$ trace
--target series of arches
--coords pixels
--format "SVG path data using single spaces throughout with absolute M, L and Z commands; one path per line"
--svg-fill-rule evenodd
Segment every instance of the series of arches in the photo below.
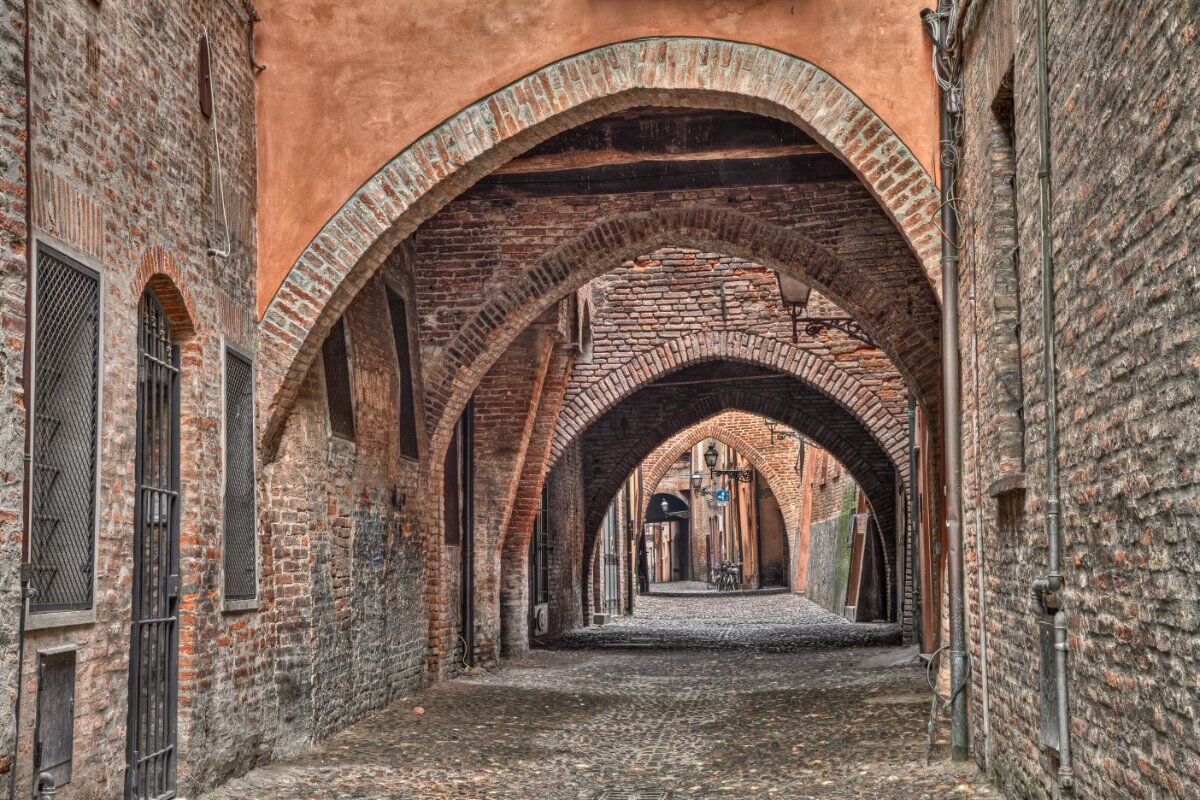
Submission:
M 489 96 L 429 132 L 387 164 L 354 194 L 300 255 L 265 310 L 259 325 L 261 454 L 272 461 L 301 384 L 329 328 L 392 251 L 422 223 L 484 175 L 555 133 L 608 114 L 647 105 L 748 111 L 793 122 L 848 165 L 877 201 L 914 257 L 909 272 L 890 271 L 869 259 L 838 253 L 787 226 L 728 208 L 705 206 L 654 209 L 612 216 L 528 263 L 521 273 L 492 289 L 488 299 L 425 364 L 423 378 L 427 441 L 420 467 L 421 495 L 437 497 L 443 462 L 457 420 L 486 373 L 522 331 L 570 293 L 627 260 L 666 245 L 722 252 L 801 279 L 848 311 L 873 335 L 924 408 L 937 417 L 940 387 L 937 231 L 933 224 L 938 199 L 932 178 L 884 122 L 830 74 L 802 59 L 746 44 L 682 37 L 617 43 L 557 62 Z M 687 336 L 634 358 L 585 389 L 564 408 L 551 451 L 552 464 L 572 441 L 587 437 L 622 402 L 650 388 L 661 377 L 700 363 L 727 361 L 766 367 L 829 402 L 822 411 L 861 433 L 849 439 L 827 420 L 799 416 L 785 404 L 732 386 L 704 398 L 653 430 L 589 487 L 585 520 L 585 564 L 589 562 L 601 513 L 621 479 L 657 444 L 720 410 L 733 408 L 777 419 L 805 433 L 839 458 L 867 493 L 881 527 L 894 527 L 896 474 L 907 480 L 906 430 L 878 396 L 831 360 L 742 332 Z M 445 652 L 441 572 L 448 568 L 436 554 L 438 514 L 425 510 L 431 651 Z

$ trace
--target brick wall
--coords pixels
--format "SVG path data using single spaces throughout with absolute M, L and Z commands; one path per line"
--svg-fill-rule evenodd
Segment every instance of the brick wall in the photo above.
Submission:
M 1200 431 L 1195 424 L 1195 367 L 1200 350 L 1194 222 L 1200 212 L 1194 177 L 1200 164 L 1197 145 L 1196 1 L 1169 4 L 1057 2 L 1050 5 L 1049 50 L 1059 445 L 1066 586 L 1061 602 L 1071 619 L 1070 693 L 1077 796 L 1093 798 L 1185 797 L 1200 794 L 1191 673 L 1194 664 L 1196 536 L 1199 531 L 1195 466 L 1200 456 Z M 964 314 L 964 419 L 972 643 L 979 664 L 979 601 L 986 611 L 990 741 L 983 740 L 983 670 L 976 670 L 973 711 L 976 752 L 1016 797 L 1045 797 L 1052 790 L 1053 768 L 1038 745 L 1039 708 L 1035 620 L 1029 609 L 1030 584 L 1045 571 L 1045 418 L 1039 248 L 1035 4 L 1029 0 L 993 1 L 973 21 L 967 44 L 964 161 L 960 192 L 973 246 L 964 253 L 963 308 L 974 288 L 978 312 Z M 998 346 L 991 293 L 1012 267 L 1006 256 L 993 175 L 1003 150 L 994 147 L 994 104 L 1012 53 L 1021 371 L 1025 405 L 1026 493 L 997 499 L 987 491 L 1009 447 L 994 423 L 1006 401 L 986 391 L 992 379 L 986 355 Z M 974 401 L 972 336 L 981 354 L 979 403 Z M 982 567 L 984 594 L 976 591 Z
M 267 653 L 270 631 L 262 613 L 223 613 L 220 592 L 221 548 L 222 340 L 256 354 L 254 81 L 247 61 L 245 28 L 239 9 L 229 4 L 155 2 L 132 4 L 30 3 L 32 44 L 33 172 L 31 176 L 34 226 L 40 238 L 100 272 L 103 279 L 101 429 L 96 611 L 94 623 L 29 631 L 21 735 L 24 754 L 31 746 L 36 703 L 35 659 L 38 649 L 77 646 L 77 724 L 73 779 L 59 797 L 119 796 L 124 778 L 133 528 L 138 304 L 148 282 L 159 290 L 182 348 L 181 399 L 181 572 L 179 670 L 180 788 L 186 793 L 209 784 L 267 752 L 274 727 L 271 674 Z M 210 36 L 216 123 L 201 116 L 197 92 L 197 40 L 204 29 Z M 208 247 L 227 247 L 219 188 L 227 205 L 229 258 L 206 257 Z M 20 98 L 8 93 L 3 103 L 6 116 L 17 112 Z M 15 283 L 4 286 L 5 303 L 13 301 L 23 287 Z M 215 170 L 214 123 L 220 138 L 221 172 Z M 21 759 L 23 792 L 28 792 L 30 758 Z M 5 62 L 5 87 L 14 86 L 14 64 Z M 20 333 L 10 310 L 6 331 Z M 261 603 L 271 602 L 264 578 Z M 20 28 L 5 24 L 5 37 Z M 6 162 L 5 179 L 16 176 Z M 5 136 L 20 135 L 5 124 Z
M 350 306 L 345 317 L 350 344 L 356 435 L 352 443 L 329 433 L 324 384 L 319 369 L 310 376 L 283 437 L 279 457 L 267 470 L 268 528 L 272 534 L 277 644 L 274 656 L 281 724 L 274 754 L 290 753 L 315 739 L 325 737 L 424 683 L 428 628 L 426 550 L 420 510 L 429 501 L 418 494 L 418 462 L 400 455 L 398 434 L 399 398 L 395 352 L 384 292 L 384 280 L 404 291 L 403 275 L 395 274 L 373 279 Z M 404 496 L 402 506 L 393 493 Z
M 549 529 L 552 542 L 549 617 L 549 636 L 586 624 L 581 601 L 584 577 L 583 494 L 580 447 L 575 443 L 548 474 L 546 479 L 549 495 Z
M 800 531 L 799 538 L 807 543 L 805 573 L 805 596 L 827 609 L 841 615 L 845 605 L 847 584 L 851 566 L 851 550 L 849 534 L 854 522 L 850 517 L 857 511 L 859 487 L 838 461 L 819 448 L 806 447 L 803 487 L 810 509 L 807 530 Z

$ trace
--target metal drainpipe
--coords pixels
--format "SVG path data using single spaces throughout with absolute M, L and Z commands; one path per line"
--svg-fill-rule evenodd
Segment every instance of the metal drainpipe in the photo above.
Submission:
M 974 513 L 975 531 L 975 548 L 977 560 L 977 592 L 982 714 L 983 764 L 985 773 L 990 765 L 990 691 L 988 669 L 985 584 L 984 577 L 986 563 L 983 536 L 982 509 L 984 493 L 982 483 L 980 448 L 980 434 L 979 329 L 976 294 L 976 261 L 974 247 L 974 214 L 969 210 L 968 215 L 970 270 L 968 294 L 972 315 L 972 336 L 971 345 L 973 365 L 972 374 L 973 409 L 973 437 L 974 471 L 976 496 Z
M 1048 0 L 1037 0 L 1037 42 L 1039 167 L 1038 174 L 1039 195 L 1042 334 L 1043 338 L 1043 380 L 1045 387 L 1046 440 L 1045 459 L 1047 490 L 1045 523 L 1048 546 L 1048 573 L 1033 583 L 1037 611 L 1054 615 L 1054 662 L 1059 730 L 1059 768 L 1057 778 L 1060 797 L 1074 797 L 1074 782 L 1071 752 L 1067 662 L 1069 648 L 1067 616 L 1061 607 L 1060 593 L 1064 583 L 1061 566 L 1060 491 L 1058 463 L 1056 353 L 1052 217 L 1048 47 Z
M 922 640 L 922 628 L 920 592 L 920 563 L 918 549 L 919 542 L 917 513 L 918 509 L 917 483 L 919 446 L 916 441 L 916 398 L 910 391 L 908 399 L 909 461 L 908 535 L 909 541 L 909 565 L 912 583 L 911 602 L 911 612 L 913 616 L 913 637 L 920 651 Z
M 30 21 L 30 1 L 26 0 L 23 6 L 24 25 L 23 38 L 23 65 L 26 96 L 25 141 L 25 157 L 24 161 L 26 190 L 25 217 L 25 248 L 26 264 L 25 287 L 25 339 L 22 364 L 22 389 L 24 394 L 25 420 L 23 457 L 21 562 L 19 568 L 19 585 L 18 659 L 14 700 L 14 727 L 11 759 L 9 767 L 9 800 L 15 797 L 18 771 L 17 766 L 21 728 L 21 714 L 27 607 L 31 581 L 30 544 L 32 449 L 31 423 L 32 417 L 32 398 L 28 392 L 33 370 L 32 356 L 33 282 L 34 277 L 33 202 L 33 120 L 34 108 Z
M 955 127 L 961 108 L 957 79 L 956 5 L 952 0 L 939 0 L 936 13 L 927 9 L 922 12 L 922 19 L 934 43 L 934 71 L 939 87 L 941 221 L 943 406 L 946 483 L 946 520 L 950 639 L 947 649 L 950 660 L 950 683 L 951 750 L 954 761 L 965 761 L 969 756 L 968 692 L 969 668 L 966 646 L 961 478 L 961 399 L 959 349 L 959 287 L 958 224 L 954 193 L 958 156 Z

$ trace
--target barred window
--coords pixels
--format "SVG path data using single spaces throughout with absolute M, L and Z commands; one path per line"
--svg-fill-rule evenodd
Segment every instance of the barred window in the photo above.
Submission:
M 225 406 L 223 554 L 224 564 L 224 597 L 226 601 L 252 600 L 257 596 L 255 530 L 255 485 L 253 403 L 253 369 L 250 361 L 230 348 L 225 349 Z
M 386 292 L 398 364 L 399 387 L 400 391 L 399 447 L 402 455 L 415 459 L 419 457 L 416 426 L 407 314 L 404 299 L 389 288 Z
M 93 606 L 100 337 L 100 282 L 98 274 L 47 248 L 38 247 L 34 337 L 33 414 L 33 451 L 31 493 L 31 533 L 32 595 L 29 609 L 34 612 L 85 610 Z
M 347 352 L 347 344 L 344 318 L 340 318 L 332 327 L 322 347 L 322 356 L 325 378 L 328 412 L 331 431 L 337 436 L 353 441 L 355 437 L 354 409 Z

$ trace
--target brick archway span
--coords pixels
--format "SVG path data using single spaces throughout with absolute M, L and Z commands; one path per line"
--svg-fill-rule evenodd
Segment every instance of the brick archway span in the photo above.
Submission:
M 702 441 L 712 439 L 722 442 L 739 453 L 760 473 L 779 502 L 790 510 L 798 509 L 799 496 L 757 445 L 722 424 L 719 414 L 680 432 L 659 447 L 661 455 L 643 474 L 646 495 L 653 493 L 671 467 L 683 454 Z M 791 534 L 791 518 L 785 514 Z M 643 517 L 649 510 L 648 504 L 643 510 Z
M 710 439 L 722 442 L 743 457 L 760 474 L 779 504 L 784 522 L 784 563 L 790 563 L 790 551 L 798 530 L 800 509 L 799 484 L 794 477 L 791 481 L 777 469 L 775 464 L 757 444 L 729 427 L 726 413 L 722 413 L 682 431 L 658 447 L 659 456 L 644 473 L 647 504 L 642 510 L 643 519 L 649 511 L 650 498 L 673 464 L 686 452 L 700 442 Z M 793 577 L 789 569 L 787 578 L 789 588 Z M 764 424 L 767 419 L 749 414 Z
M 557 61 L 476 102 L 427 133 L 385 165 L 350 198 L 301 253 L 263 313 L 260 326 L 262 348 L 261 395 L 265 409 L 264 452 L 270 458 L 302 381 L 331 325 L 395 246 L 449 201 L 495 168 L 554 134 L 608 114 L 644 105 L 741 110 L 794 123 L 846 163 L 878 200 L 924 268 L 929 284 L 935 291 L 940 280 L 937 231 L 933 222 L 939 198 L 932 178 L 889 126 L 842 83 L 811 62 L 757 45 L 694 37 L 657 37 L 607 45 Z
M 855 267 L 801 233 L 734 210 L 709 206 L 692 206 L 626 214 L 608 219 L 547 254 L 529 269 L 493 293 L 491 300 L 467 323 L 445 349 L 442 363 L 431 365 L 426 380 L 426 416 L 435 420 L 430 450 L 437 460 L 449 442 L 452 425 L 481 379 L 517 335 L 551 305 L 594 278 L 642 254 L 668 245 L 721 253 L 801 277 L 861 322 L 875 337 L 924 407 L 936 416 L 940 395 L 940 359 L 937 321 L 941 311 L 927 286 L 908 305 L 889 293 L 896 288 L 864 268 Z
M 906 483 L 908 469 L 906 421 L 891 413 L 875 393 L 834 361 L 786 342 L 740 331 L 697 332 L 663 342 L 655 349 L 638 354 L 591 383 L 564 407 L 552 446 L 550 464 L 554 464 L 572 440 L 583 433 L 594 421 L 624 398 L 656 380 L 691 365 L 707 361 L 724 360 L 754 364 L 792 375 L 827 394 L 863 423 L 888 454 Z
M 858 420 L 832 401 L 791 376 L 779 376 L 787 383 L 783 391 L 765 391 L 763 382 L 715 384 L 693 393 L 686 403 L 671 404 L 668 414 L 654 413 L 665 406 L 638 407 L 639 417 L 653 416 L 656 422 L 626 434 L 627 425 L 622 420 L 622 403 L 609 412 L 584 437 L 584 451 L 612 446 L 614 439 L 605 440 L 605 429 L 610 421 L 625 446 L 604 455 L 604 459 L 585 469 L 584 516 L 584 587 L 591 585 L 587 574 L 604 514 L 626 477 L 657 447 L 691 426 L 731 409 L 779 421 L 803 434 L 839 461 L 863 490 L 880 531 L 887 561 L 888 591 L 892 592 L 895 552 L 896 476 L 890 460 Z M 656 390 L 653 384 L 634 395 L 632 399 Z M 587 612 L 587 591 L 582 601 Z

